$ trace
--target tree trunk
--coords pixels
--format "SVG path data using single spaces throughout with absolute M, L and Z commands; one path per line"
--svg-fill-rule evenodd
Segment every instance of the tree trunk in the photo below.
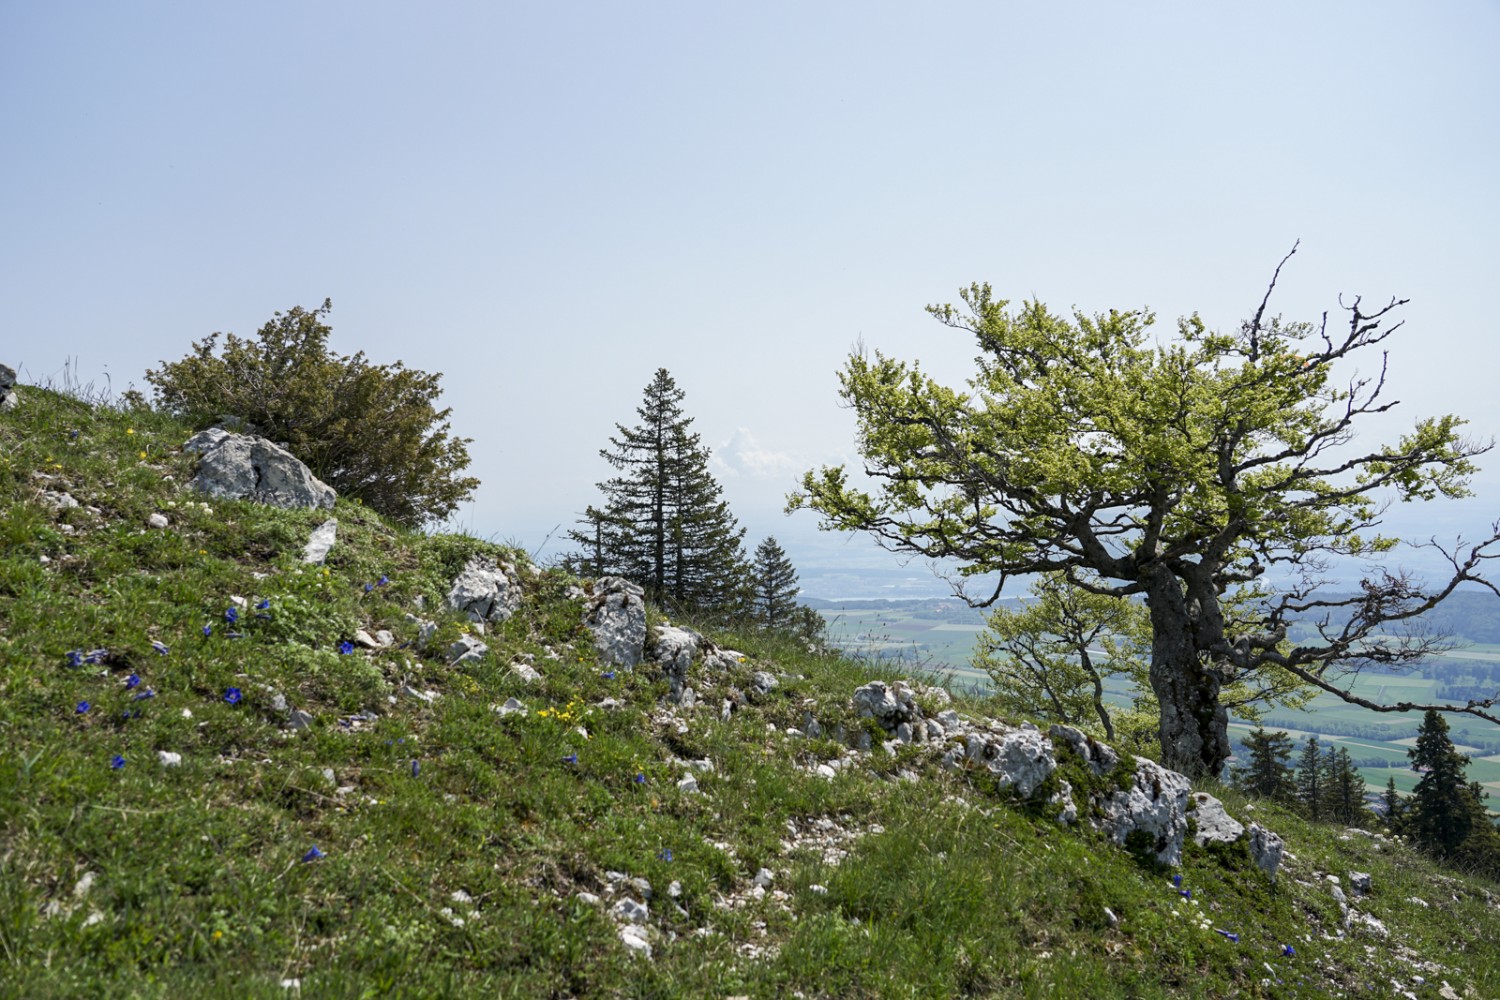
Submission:
M 1218 702 L 1221 683 L 1217 675 L 1205 667 L 1198 653 L 1196 617 L 1189 606 L 1182 583 L 1164 567 L 1156 567 L 1149 583 L 1148 597 L 1153 633 L 1150 681 L 1160 707 L 1159 738 L 1162 750 L 1162 765 L 1191 777 L 1218 776 L 1230 753 L 1226 709 Z

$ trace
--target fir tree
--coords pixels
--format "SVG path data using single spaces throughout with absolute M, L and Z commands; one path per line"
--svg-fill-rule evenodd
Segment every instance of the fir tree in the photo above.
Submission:
M 1358 825 L 1364 817 L 1364 782 L 1347 748 L 1342 746 L 1335 748 L 1330 747 L 1325 756 L 1324 792 L 1325 800 L 1325 812 L 1333 819 L 1346 825 Z
M 1402 825 L 1403 816 L 1405 809 L 1403 800 L 1397 790 L 1393 777 L 1388 777 L 1386 789 L 1382 798 L 1386 823 L 1392 832 L 1399 832 Z
M 620 474 L 598 485 L 606 497 L 603 507 L 588 506 L 579 528 L 569 532 L 568 538 L 584 547 L 574 564 L 597 575 L 620 574 L 642 585 L 649 601 L 698 611 L 733 612 L 743 600 L 747 577 L 742 547 L 744 529 L 739 527 L 708 468 L 709 453 L 680 405 L 685 395 L 665 369 L 659 369 L 645 391 L 635 427 L 616 426 L 618 433 L 600 453 Z
M 1465 780 L 1465 768 L 1470 759 L 1456 750 L 1449 736 L 1449 724 L 1438 711 L 1428 709 L 1418 730 L 1417 743 L 1407 752 L 1414 768 L 1423 774 L 1413 792 L 1406 827 L 1420 845 L 1440 857 L 1452 855 L 1470 834 L 1476 814 L 1474 794 Z
M 753 566 L 753 608 L 755 619 L 767 628 L 781 629 L 790 623 L 797 605 L 795 598 L 799 590 L 797 573 L 789 558 L 774 537 L 767 537 L 756 549 Z
M 1317 738 L 1315 734 L 1308 738 L 1300 755 L 1296 776 L 1297 797 L 1312 819 L 1319 820 L 1323 817 L 1324 795 L 1324 767 Z
M 1236 772 L 1238 784 L 1247 791 L 1260 796 L 1281 801 L 1290 801 L 1297 791 L 1290 762 L 1293 744 L 1291 737 L 1284 732 L 1267 733 L 1262 726 L 1257 729 L 1244 738 L 1244 744 L 1248 757 L 1248 764 Z

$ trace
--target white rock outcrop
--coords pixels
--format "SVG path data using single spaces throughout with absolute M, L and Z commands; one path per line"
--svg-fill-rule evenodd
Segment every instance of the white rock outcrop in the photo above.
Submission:
M 595 647 L 603 663 L 632 669 L 642 661 L 646 636 L 646 619 L 642 588 L 620 577 L 605 577 L 594 581 L 592 596 L 585 607 L 584 624 L 593 634 Z
M 506 621 L 521 607 L 522 590 L 511 566 L 498 564 L 491 558 L 476 556 L 469 560 L 453 582 L 446 598 L 447 608 L 466 615 L 472 622 Z
M 200 492 L 216 497 L 249 500 L 283 508 L 332 508 L 337 495 L 334 489 L 316 478 L 306 465 L 289 452 L 263 437 L 232 433 L 221 428 L 213 428 L 195 434 L 182 446 L 185 451 L 201 455 L 200 467 L 189 485 Z

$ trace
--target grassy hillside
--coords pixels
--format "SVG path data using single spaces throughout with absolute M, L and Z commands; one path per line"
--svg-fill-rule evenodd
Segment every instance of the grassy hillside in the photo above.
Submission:
M 595 661 L 573 580 L 479 539 L 398 531 L 358 506 L 338 504 L 339 540 L 324 568 L 301 564 L 302 543 L 325 514 L 208 500 L 185 490 L 194 461 L 177 450 L 190 430 L 153 413 L 113 411 L 31 388 L 21 409 L 0 416 L 0 997 L 520 997 L 1363 996 L 1500 997 L 1500 920 L 1488 885 L 1441 872 L 1397 843 L 1316 825 L 1214 786 L 1234 814 L 1282 833 L 1291 853 L 1273 886 L 1240 849 L 1188 849 L 1181 869 L 1164 871 L 997 789 L 985 770 L 944 772 L 914 746 L 866 753 L 788 733 L 812 712 L 830 732 L 840 721 L 857 733 L 848 696 L 877 671 L 758 635 L 714 636 L 746 657 L 725 675 L 693 678 L 704 699 L 694 711 L 666 705 L 667 681 L 652 667 L 608 672 Z M 475 552 L 519 561 L 526 595 L 521 612 L 486 634 L 483 661 L 450 668 L 441 652 L 469 626 L 440 610 L 451 579 Z M 1374 890 L 1355 907 L 1383 923 L 1344 931 L 1327 876 L 1371 872 Z M 611 911 L 625 896 L 646 904 L 650 958 L 627 948 Z M 720 703 L 762 670 L 780 683 L 723 719 Z M 437 620 L 437 635 L 421 649 L 411 612 Z M 383 629 L 395 642 L 375 650 L 356 642 Z M 529 661 L 542 677 L 529 683 L 510 666 Z M 292 709 L 312 716 L 305 729 L 288 724 Z M 52 508 L 64 491 L 80 506 Z M 525 712 L 496 711 L 513 697 Z

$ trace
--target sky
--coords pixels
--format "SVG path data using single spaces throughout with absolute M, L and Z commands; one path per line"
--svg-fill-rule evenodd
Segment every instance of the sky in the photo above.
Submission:
M 1396 419 L 1370 423 L 1369 442 L 1392 438 L 1420 415 L 1459 412 L 1482 440 L 1500 430 L 1493 303 L 1500 227 L 1500 3 L 932 3 L 387 3 L 79 3 L 0 4 L 0 358 L 33 384 L 69 377 L 122 390 L 215 330 L 251 335 L 276 312 L 332 299 L 333 350 L 437 372 L 482 486 L 452 525 L 549 556 L 610 471 L 598 454 L 661 366 L 672 372 L 750 544 L 775 534 L 798 565 L 809 596 L 899 596 L 947 592 L 929 565 L 899 562 L 864 538 L 819 534 L 814 514 L 781 512 L 801 470 L 857 460 L 853 415 L 839 404 L 837 371 L 856 343 L 922 364 L 956 386 L 973 372 L 974 344 L 923 313 L 977 280 L 1013 301 L 1036 297 L 1058 309 L 1154 308 L 1165 332 L 1189 312 L 1226 331 L 1253 312 L 1278 261 L 1300 240 L 1270 307 L 1291 320 L 1338 314 L 1339 297 L 1410 298 L 1389 349 Z M 1407 537 L 1478 535 L 1500 511 L 1500 456 L 1489 455 L 1468 502 L 1392 509 L 1387 527 Z

